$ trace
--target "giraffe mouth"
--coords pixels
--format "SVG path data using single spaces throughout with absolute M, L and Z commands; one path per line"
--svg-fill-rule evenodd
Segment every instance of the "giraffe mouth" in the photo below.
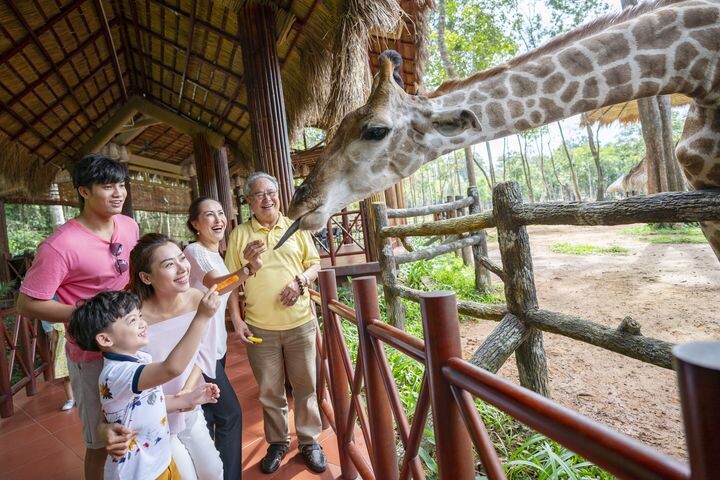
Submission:
M 276 250 L 282 246 L 299 228 L 304 215 L 296 219 L 291 225 L 285 233 L 274 247 L 273 250 Z

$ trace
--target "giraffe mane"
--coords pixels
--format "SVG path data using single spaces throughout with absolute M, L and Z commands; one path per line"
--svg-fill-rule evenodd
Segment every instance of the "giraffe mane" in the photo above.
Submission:
M 607 14 L 591 21 L 578 28 L 555 37 L 539 47 L 516 57 L 507 62 L 476 73 L 463 79 L 453 79 L 444 81 L 436 90 L 427 94 L 427 98 L 435 98 L 457 90 L 478 82 L 492 77 L 517 66 L 540 57 L 567 44 L 573 43 L 592 35 L 608 27 L 631 19 L 643 14 L 668 5 L 681 2 L 686 0 L 657 0 L 648 2 L 644 2 L 621 11 Z

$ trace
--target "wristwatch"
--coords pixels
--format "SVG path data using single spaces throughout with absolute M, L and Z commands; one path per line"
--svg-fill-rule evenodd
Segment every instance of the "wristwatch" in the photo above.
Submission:
M 248 278 L 252 275 L 252 273 L 248 265 L 244 265 L 246 266 L 243 266 L 242 271 Z

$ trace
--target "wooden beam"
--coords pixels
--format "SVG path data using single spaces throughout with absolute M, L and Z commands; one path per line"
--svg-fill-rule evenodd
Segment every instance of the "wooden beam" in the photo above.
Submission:
M 162 122 L 151 117 L 147 117 L 133 123 L 135 124 L 124 127 L 113 139 L 113 142 L 119 145 L 129 145 L 135 138 L 141 134 L 148 128 L 155 125 L 162 124 Z
M 224 136 L 214 131 L 196 123 L 169 110 L 163 106 L 160 106 L 142 97 L 136 97 L 138 104 L 138 110 L 159 120 L 186 134 L 191 135 L 195 133 L 205 133 L 208 142 L 213 148 L 217 148 L 225 144 L 225 140 Z
M 153 159 L 132 153 L 128 153 L 129 165 L 134 165 L 164 172 L 170 173 L 187 178 L 183 173 L 184 170 L 182 166 L 177 165 Z
M 189 27 L 188 44 L 185 53 L 185 63 L 183 68 L 180 88 L 179 92 L 178 103 L 176 109 L 178 112 L 181 105 L 188 68 L 190 61 L 190 57 L 192 49 L 192 45 L 194 36 L 194 32 L 196 12 L 196 0 L 193 0 L 191 7 L 191 13 L 189 21 Z
M 101 0 L 94 0 L 96 12 L 102 24 L 102 31 L 105 37 L 110 56 L 112 57 L 116 76 L 120 85 L 123 100 L 127 101 L 128 97 L 127 91 L 124 82 L 117 54 L 108 22 Z
M 104 146 L 107 142 L 111 140 L 118 130 L 131 120 L 138 110 L 141 97 L 135 96 L 131 96 L 128 101 L 118 108 L 110 118 L 78 151 L 76 156 L 78 160 L 88 154 L 96 152 Z

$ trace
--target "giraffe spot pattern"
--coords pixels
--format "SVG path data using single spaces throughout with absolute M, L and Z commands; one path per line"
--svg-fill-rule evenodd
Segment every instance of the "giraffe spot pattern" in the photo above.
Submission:
M 624 33 L 616 32 L 612 32 L 594 37 L 584 42 L 584 46 L 594 53 L 596 62 L 601 66 L 626 58 L 630 52 L 630 45 Z
M 498 99 L 502 99 L 506 97 L 508 95 L 508 91 L 506 87 L 503 85 L 499 83 L 492 87 L 489 93 L 491 97 Z
M 520 119 L 522 120 L 517 121 L 514 125 L 517 131 L 523 131 L 532 128 L 532 126 L 528 120 L 524 119 Z
M 525 104 L 527 108 L 531 108 L 535 106 L 536 102 L 537 101 L 533 98 L 530 98 L 529 100 L 528 98 Z
M 598 82 L 596 78 L 590 78 L 585 81 L 583 89 L 583 94 L 582 94 L 584 98 L 595 98 L 599 96 L 599 91 Z
M 654 96 L 658 94 L 662 86 L 659 83 L 651 81 L 644 81 L 640 83 L 639 89 L 637 95 L 639 97 L 643 97 Z
M 508 106 L 510 114 L 513 119 L 517 118 L 523 115 L 524 111 L 523 104 L 516 100 L 508 100 Z
M 543 93 L 550 94 L 558 92 L 565 82 L 565 75 L 560 72 L 556 72 L 545 80 L 543 83 L 542 88 Z
M 488 118 L 489 123 L 491 127 L 496 128 L 500 127 L 505 123 L 504 112 L 502 104 L 498 102 L 490 102 L 485 107 Z
M 564 114 L 564 110 L 560 107 L 551 99 L 545 98 L 541 98 L 539 102 L 540 108 L 545 111 L 546 117 L 551 117 L 552 119 L 556 119 L 561 118 Z
M 692 183 L 692 179 L 700 173 L 703 169 L 705 162 L 703 157 L 699 155 L 690 153 L 684 154 L 679 150 L 677 157 L 687 175 Z
M 691 29 L 714 24 L 718 22 L 718 10 L 713 8 L 689 8 L 685 10 L 683 17 L 683 23 L 685 27 Z
M 699 53 L 695 46 L 688 42 L 684 42 L 678 46 L 675 52 L 675 58 L 673 66 L 675 70 L 682 70 L 688 67 L 690 63 Z
M 666 55 L 662 54 L 663 55 L 637 55 L 635 59 L 640 69 L 640 74 L 641 78 L 663 78 L 666 73 L 666 64 L 665 66 Z
M 611 89 L 604 103 L 604 104 L 609 105 L 616 104 L 624 101 L 632 95 L 633 91 L 632 85 L 623 85 Z
M 475 89 L 470 93 L 469 98 L 469 102 L 474 104 L 481 103 L 485 102 L 488 99 L 487 95 L 483 94 L 479 90 Z
M 565 103 L 569 103 L 575 96 L 578 90 L 580 85 L 578 81 L 571 81 L 567 86 L 563 92 L 561 96 L 561 100 Z
M 711 167 L 706 176 L 706 180 L 713 186 L 720 186 L 720 165 L 716 164 Z
M 631 78 L 631 69 L 629 65 L 623 64 L 609 69 L 603 74 L 609 87 L 612 87 L 625 84 L 629 82 Z
M 520 72 L 527 73 L 541 79 L 546 77 L 552 73 L 554 69 L 551 63 L 547 62 L 548 63 L 529 63 L 522 66 L 519 70 Z
M 697 41 L 701 46 L 707 49 L 712 51 L 716 51 L 720 50 L 720 28 L 709 28 L 704 30 L 692 32 L 690 33 L 690 37 Z
M 567 70 L 569 74 L 576 76 L 586 74 L 593 70 L 593 66 L 592 61 L 582 52 L 575 48 L 569 48 L 558 54 L 558 59 L 561 65 Z
M 571 109 L 572 113 L 579 113 L 588 111 L 594 109 L 598 107 L 597 101 L 586 99 L 581 99 L 572 106 Z
M 702 58 L 694 62 L 690 71 L 690 76 L 694 79 L 700 81 L 705 78 L 708 65 L 708 60 L 703 58 Z
M 519 97 L 523 97 L 535 94 L 537 90 L 537 83 L 520 75 L 512 75 L 509 80 L 510 87 L 513 95 Z
M 637 50 L 667 49 L 680 38 L 681 34 L 678 28 L 670 24 L 676 20 L 676 14 L 672 11 L 660 11 L 655 15 L 639 19 L 638 24 L 632 29 L 632 33 L 635 37 L 635 42 Z
M 534 110 L 530 115 L 530 120 L 532 124 L 537 125 L 541 123 L 542 118 L 542 114 L 539 110 Z
M 715 143 L 713 139 L 707 138 L 700 138 L 692 141 L 688 144 L 688 148 L 703 153 L 709 153 L 713 151 Z

